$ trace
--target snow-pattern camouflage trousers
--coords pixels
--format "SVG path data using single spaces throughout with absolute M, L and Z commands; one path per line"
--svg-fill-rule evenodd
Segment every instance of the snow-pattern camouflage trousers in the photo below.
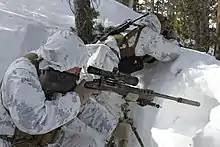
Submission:
M 97 147 L 96 141 L 92 137 L 84 136 L 76 134 L 75 134 L 73 135 L 71 136 L 73 137 L 63 140 L 63 141 L 61 145 L 57 143 L 55 144 L 48 145 L 48 147 Z M 3 147 L 11 147 L 11 144 L 8 142 L 4 140 L 0 139 L 0 146 Z
M 117 122 L 117 119 L 110 114 L 102 105 L 91 99 L 88 103 L 82 106 L 77 118 L 76 118 L 64 126 L 63 128 L 67 128 L 66 129 L 62 129 L 65 134 L 64 135 L 64 136 L 59 138 L 57 142 L 53 145 L 48 145 L 51 147 L 97 147 L 96 139 L 95 139 L 93 134 L 88 134 L 85 126 L 92 128 L 102 136 L 103 136 L 103 140 L 106 140 L 110 135 L 116 126 Z M 0 140 L 0 147 L 11 147 L 10 143 L 4 140 Z M 68 130 L 68 132 L 64 131 Z

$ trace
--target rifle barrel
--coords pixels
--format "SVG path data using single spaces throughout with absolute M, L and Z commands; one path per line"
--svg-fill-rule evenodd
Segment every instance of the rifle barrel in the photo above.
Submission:
M 141 19 L 146 16 L 149 15 L 149 12 L 146 13 L 135 19 L 130 23 L 133 23 L 137 21 L 137 20 Z
M 135 19 L 128 22 L 125 21 L 125 22 L 117 26 L 112 30 L 101 37 L 99 40 L 102 41 L 106 40 L 108 36 L 117 34 L 123 32 L 128 28 L 129 28 L 130 25 L 134 24 L 134 22 L 135 22 L 150 14 L 148 11 L 147 13 L 146 13 Z M 91 43 L 94 43 L 98 40 L 95 41 Z
M 140 99 L 147 100 L 149 104 L 153 101 L 155 96 L 161 98 L 170 100 L 175 101 L 179 103 L 187 104 L 190 105 L 199 107 L 200 105 L 200 103 L 196 101 L 191 100 L 179 97 L 176 97 L 168 95 L 155 92 L 153 90 L 145 89 L 141 89 L 134 87 L 133 87 L 119 83 L 110 80 L 100 79 L 94 79 L 96 80 L 86 82 L 84 86 L 87 88 L 99 90 L 110 91 L 117 93 L 120 95 L 125 96 L 130 93 L 137 94 L 138 94 Z
M 154 95 L 158 97 L 160 97 L 166 99 L 172 100 L 177 102 L 180 103 L 186 104 L 199 107 L 200 105 L 200 103 L 196 101 L 191 100 L 179 97 L 175 97 L 163 94 L 154 92 Z

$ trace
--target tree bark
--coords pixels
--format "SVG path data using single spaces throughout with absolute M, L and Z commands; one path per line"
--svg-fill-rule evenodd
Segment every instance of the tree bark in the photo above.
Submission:
M 151 0 L 151 11 L 154 12 L 155 10 L 154 4 L 154 0 Z
M 137 11 L 138 0 L 133 0 L 133 10 L 136 11 Z
M 91 42 L 92 40 L 92 30 L 93 25 L 92 20 L 89 20 L 89 14 L 88 9 L 90 8 L 91 10 L 90 1 L 91 0 L 74 0 L 75 19 L 75 24 L 77 31 L 78 35 L 86 44 Z
M 209 1 L 207 0 L 200 0 L 201 5 L 200 14 L 201 14 L 200 17 L 200 45 L 203 49 L 201 50 L 203 51 L 207 50 L 209 47 L 209 7 L 210 9 L 209 5 Z
M 121 0 L 121 3 L 129 7 L 129 1 L 131 0 Z
M 216 25 L 217 29 L 216 30 L 218 31 L 216 32 L 217 34 L 217 38 L 216 51 L 216 57 L 219 61 L 220 59 L 220 0 L 218 0 L 218 4 L 217 17 L 217 27 Z
M 134 0 L 129 0 L 129 8 L 133 8 L 134 2 Z
M 201 12 L 200 14 L 201 10 L 200 11 L 201 7 L 201 3 L 200 5 L 199 0 L 194 0 L 192 3 L 192 12 L 193 16 L 194 24 L 193 26 L 195 31 L 194 36 L 194 38 L 193 38 L 195 41 L 195 46 L 198 50 L 200 47 L 200 22 Z
M 161 1 L 162 5 L 162 8 L 161 13 L 164 14 L 165 8 L 164 4 L 164 0 Z

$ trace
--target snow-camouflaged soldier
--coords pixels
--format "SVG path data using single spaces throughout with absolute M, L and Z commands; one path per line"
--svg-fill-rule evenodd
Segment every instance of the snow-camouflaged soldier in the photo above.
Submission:
M 88 45 L 88 47 L 96 49 L 95 51 L 88 61 L 87 66 L 94 66 L 103 70 L 112 71 L 114 67 L 118 67 L 119 62 L 127 55 L 128 58 L 132 57 L 136 52 L 136 56 L 144 56 L 148 54 L 154 57 L 163 62 L 168 62 L 176 59 L 179 55 L 180 51 L 180 47 L 170 42 L 161 35 L 161 25 L 159 20 L 156 15 L 152 13 L 147 17 L 140 21 L 140 24 L 144 23 L 147 27 L 143 29 L 140 35 L 140 40 L 139 38 L 136 48 L 135 46 L 135 51 L 131 51 L 132 48 L 124 48 L 129 50 L 123 51 L 118 47 L 114 47 L 114 49 L 108 48 L 105 46 L 100 46 L 98 50 L 96 46 L 98 46 L 97 44 L 92 45 Z M 115 118 L 119 118 L 121 110 L 120 104 L 124 104 L 124 100 L 118 94 L 111 92 L 102 91 L 96 99 L 99 103 L 106 107 L 109 111 Z M 151 136 L 151 131 L 150 131 L 153 126 L 153 121 L 145 124 L 145 130 L 147 130 L 144 135 L 149 137 L 144 141 L 145 146 L 151 146 L 155 145 L 153 140 Z M 112 47 L 116 44 L 115 37 L 118 43 L 130 30 L 121 33 L 122 37 L 120 39 L 120 35 L 114 35 L 114 37 L 110 36 L 108 38 L 104 43 Z M 130 64 L 124 63 L 124 71 L 129 71 L 131 74 L 132 72 Z M 89 75 L 92 77 L 86 77 L 91 79 L 98 78 L 100 76 Z M 151 114 L 149 120 L 154 120 L 156 116 Z M 132 145 L 132 141 L 136 138 L 131 138 L 129 145 L 133 146 Z M 134 41 L 130 44 L 134 45 Z M 151 53 L 151 49 L 152 51 L 154 53 Z
M 170 28 L 168 19 L 164 15 L 157 13 L 155 13 L 155 14 L 159 20 L 161 24 L 161 30 L 160 34 L 164 36 L 165 38 L 169 40 L 169 39 L 173 39 L 178 40 L 179 38 L 178 39 L 178 34 L 172 29 Z
M 167 25 L 164 20 L 153 13 L 149 13 L 149 15 L 148 15 L 136 22 L 136 24 L 138 24 L 142 26 L 140 28 L 131 26 L 133 27 L 128 28 L 125 32 L 121 32 L 120 34 L 116 35 L 114 35 L 117 40 L 119 43 L 120 48 L 120 52 L 123 62 L 120 63 L 120 67 L 124 67 L 131 62 L 133 62 L 132 59 L 137 60 L 141 59 L 142 61 L 142 58 L 147 59 L 146 61 L 151 61 L 149 60 L 153 58 L 155 59 L 162 62 L 168 62 L 174 60 L 179 56 L 180 52 L 180 48 L 179 43 L 169 39 L 173 39 L 175 38 L 174 33 L 170 32 L 168 32 L 168 39 L 163 36 L 164 29 L 165 31 Z M 127 71 L 128 69 L 126 68 L 121 70 L 130 73 L 134 72 L 136 70 Z
M 163 24 L 154 13 L 150 13 L 150 14 L 141 20 L 140 19 L 139 24 L 142 24 L 147 26 L 142 30 L 136 47 L 135 54 L 137 56 L 143 56 L 147 54 L 155 58 L 160 61 L 165 62 L 171 61 L 176 59 L 180 54 L 180 47 L 166 39 L 165 37 L 161 35 L 161 32 L 164 30 L 160 28 L 163 27 L 164 24 Z
M 89 98 L 95 91 L 84 88 L 82 80 L 77 86 L 76 82 L 78 79 L 81 68 L 85 65 L 89 58 L 87 50 L 81 39 L 76 35 L 68 30 L 60 31 L 50 36 L 46 44 L 36 51 L 28 54 L 26 57 L 21 57 L 17 59 L 10 65 L 5 74 L 1 86 L 0 113 L 0 147 L 27 147 L 48 146 L 48 144 L 59 145 L 65 147 L 96 147 L 96 141 L 91 137 L 82 135 L 75 132 L 66 134 L 63 130 L 63 125 L 71 122 L 78 123 L 73 119 L 80 120 L 85 124 L 96 130 L 104 136 L 108 136 L 115 127 L 116 121 L 104 108 L 104 107 L 90 100 Z

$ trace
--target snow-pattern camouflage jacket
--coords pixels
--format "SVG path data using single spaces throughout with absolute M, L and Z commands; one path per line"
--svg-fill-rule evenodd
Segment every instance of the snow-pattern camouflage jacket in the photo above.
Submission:
M 143 24 L 147 26 L 141 31 L 141 33 L 138 42 L 136 46 L 135 53 L 136 56 L 143 56 L 147 54 L 152 56 L 156 58 L 157 60 L 165 62 L 171 61 L 176 59 L 180 54 L 180 49 L 179 45 L 173 43 L 166 39 L 161 35 L 160 36 L 161 26 L 160 22 L 155 14 L 151 13 L 145 17 L 138 22 L 139 24 Z
M 65 95 L 59 94 L 60 93 L 54 94 L 53 100 L 51 101 L 46 100 L 45 95 L 42 89 L 37 73 L 37 71 L 34 66 L 29 60 L 23 57 L 20 57 L 13 62 L 9 67 L 5 73 L 1 87 L 0 112 L 0 134 L 13 136 L 14 132 L 15 126 L 22 131 L 31 134 L 41 134 L 49 132 L 65 124 L 77 116 L 81 106 L 80 99 L 77 93 L 73 92 L 70 92 Z M 39 49 L 36 53 L 44 59 L 41 65 L 40 63 L 40 68 L 46 68 L 49 66 L 53 68 L 61 71 L 65 71 L 71 68 L 76 67 L 82 67 L 87 61 L 89 56 L 86 48 L 82 41 L 73 33 L 71 33 L 67 30 L 60 31 L 52 35 L 48 40 L 46 44 Z M 10 115 L 5 111 L 8 110 Z

